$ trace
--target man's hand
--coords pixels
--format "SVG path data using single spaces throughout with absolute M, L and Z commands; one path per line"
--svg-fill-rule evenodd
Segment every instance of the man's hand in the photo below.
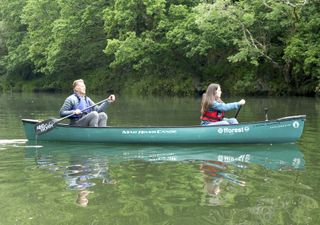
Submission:
M 240 105 L 244 105 L 246 103 L 244 99 L 241 99 L 239 102 Z
M 80 109 L 77 109 L 73 112 L 78 115 L 82 113 Z
M 115 101 L 115 95 L 110 95 L 107 99 L 108 102 L 111 103 Z

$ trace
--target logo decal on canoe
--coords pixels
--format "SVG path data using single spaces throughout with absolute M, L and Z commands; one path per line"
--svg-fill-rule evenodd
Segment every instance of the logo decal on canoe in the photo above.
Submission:
M 43 133 L 50 129 L 54 126 L 54 121 L 51 121 L 47 123 L 42 123 L 36 126 L 35 129 L 35 130 L 37 134 L 39 133 Z
M 294 128 L 299 128 L 300 125 L 298 121 L 294 121 L 292 125 L 293 125 Z
M 251 129 L 247 126 L 243 127 L 235 128 L 219 128 L 218 131 L 219 134 L 228 133 L 228 134 L 235 133 L 243 133 L 251 131 L 249 130 Z
M 124 130 L 123 129 L 122 134 L 135 134 L 139 135 L 154 134 L 175 134 L 178 132 L 175 130 L 162 130 L 158 129 L 160 130 Z

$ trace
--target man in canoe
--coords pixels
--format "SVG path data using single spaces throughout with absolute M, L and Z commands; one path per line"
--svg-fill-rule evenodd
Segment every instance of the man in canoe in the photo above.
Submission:
M 107 124 L 107 119 L 108 119 L 107 115 L 104 111 L 110 103 L 115 102 L 115 96 L 111 95 L 100 105 L 96 105 L 86 94 L 86 87 L 84 81 L 81 79 L 73 81 L 73 89 L 75 93 L 66 98 L 60 110 L 60 116 L 63 117 L 73 114 L 75 114 L 69 117 L 71 125 L 79 126 L 100 127 L 105 127 Z M 90 106 L 94 106 L 91 109 Z
M 240 107 L 241 106 L 245 104 L 245 100 L 243 99 L 242 99 L 238 102 L 229 103 L 225 103 L 221 100 L 221 96 L 222 92 L 219 84 L 215 84 L 213 83 L 208 86 L 206 93 L 202 95 L 201 110 L 201 125 L 205 126 L 210 125 L 219 125 L 238 124 L 238 122 L 236 118 L 225 118 L 224 115 L 225 112 L 230 110 L 239 109 Z

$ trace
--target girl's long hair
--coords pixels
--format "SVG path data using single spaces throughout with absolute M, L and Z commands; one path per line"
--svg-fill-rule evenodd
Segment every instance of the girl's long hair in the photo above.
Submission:
M 211 106 L 213 105 L 214 101 L 222 102 L 222 100 L 216 96 L 217 89 L 221 86 L 218 84 L 213 83 L 209 85 L 206 91 L 206 93 L 204 93 L 202 97 L 201 108 L 201 113 L 203 116 L 204 112 L 208 111 Z

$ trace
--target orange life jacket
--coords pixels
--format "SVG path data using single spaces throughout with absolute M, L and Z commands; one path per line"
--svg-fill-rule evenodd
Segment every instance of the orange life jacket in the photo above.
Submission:
M 213 122 L 217 122 L 222 120 L 224 117 L 224 112 L 222 111 L 215 111 L 211 112 L 207 111 L 199 118 L 202 120 Z

